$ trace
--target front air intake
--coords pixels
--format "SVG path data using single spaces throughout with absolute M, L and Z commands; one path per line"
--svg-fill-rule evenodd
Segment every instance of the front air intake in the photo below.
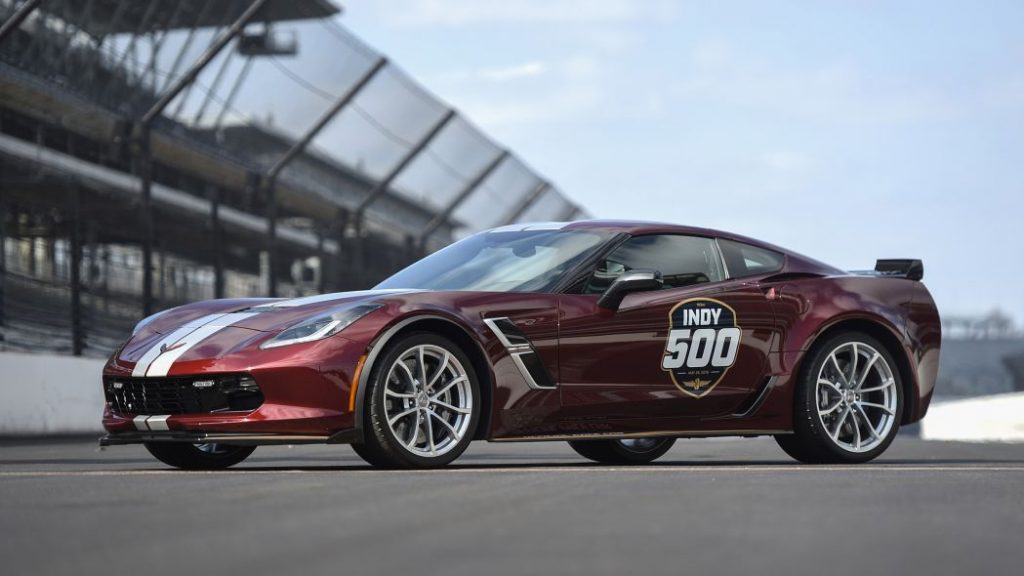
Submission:
M 223 375 L 203 377 L 148 378 L 105 378 L 105 397 L 114 412 L 123 415 L 157 415 L 196 414 L 230 412 L 248 412 L 256 409 L 263 403 L 264 398 L 255 380 L 249 375 Z

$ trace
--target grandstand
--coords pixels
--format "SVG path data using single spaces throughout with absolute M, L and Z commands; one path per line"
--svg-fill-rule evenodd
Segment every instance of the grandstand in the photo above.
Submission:
M 100 357 L 110 353 L 143 315 L 188 301 L 214 297 L 285 296 L 367 287 L 414 259 L 476 229 L 524 220 L 571 220 L 587 213 L 521 160 L 338 23 L 341 8 L 329 0 L 0 0 L 0 345 L 0 350 L 45 351 Z

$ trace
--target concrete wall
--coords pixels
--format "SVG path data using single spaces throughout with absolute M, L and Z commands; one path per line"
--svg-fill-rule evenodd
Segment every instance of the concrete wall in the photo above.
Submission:
M 102 360 L 55 355 L 0 352 L 0 435 L 62 434 L 67 433 L 103 433 L 100 421 L 104 402 L 101 385 Z M 922 423 L 922 438 L 938 440 L 999 441 L 1024 441 L 1024 393 L 1009 393 L 959 400 L 939 397 Z
M 69 433 L 102 433 L 101 419 L 104 401 L 101 385 L 102 360 L 43 354 L 29 354 L 2 352 L 0 356 L 0 435 L 54 434 Z
M 926 440 L 949 440 L 975 442 L 1024 442 L 1024 392 L 992 395 L 974 398 L 938 402 L 932 405 L 922 423 L 921 437 Z
M 1014 382 L 1014 378 L 1004 362 L 1013 355 L 1024 354 L 1024 339 L 996 339 L 974 340 L 945 339 L 942 344 L 939 372 L 935 394 L 939 396 L 951 396 L 964 397 L 1006 393 L 1023 390 Z

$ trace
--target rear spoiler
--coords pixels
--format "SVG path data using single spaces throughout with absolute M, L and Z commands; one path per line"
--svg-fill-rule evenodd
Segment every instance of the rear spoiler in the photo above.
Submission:
M 878 259 L 874 270 L 870 271 L 857 271 L 855 274 L 902 278 L 918 281 L 923 280 L 924 269 L 922 260 L 918 259 Z

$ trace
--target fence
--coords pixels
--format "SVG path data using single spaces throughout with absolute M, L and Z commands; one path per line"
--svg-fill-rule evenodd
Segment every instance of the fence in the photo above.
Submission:
M 368 286 L 416 257 L 475 230 L 517 221 L 572 219 L 586 214 L 528 165 L 339 24 L 336 7 L 327 0 L 140 1 L 86 0 L 0 1 L 4 25 L 0 37 L 0 179 L 2 185 L 0 327 L 5 349 L 47 349 L 95 355 L 107 353 L 141 315 L 182 302 L 218 296 L 291 295 Z

